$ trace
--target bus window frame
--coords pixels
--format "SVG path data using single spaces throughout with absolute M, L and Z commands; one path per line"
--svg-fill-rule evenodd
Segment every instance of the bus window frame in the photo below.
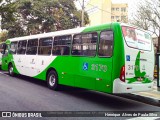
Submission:
M 52 36 L 48 36 L 46 37 L 42 37 L 38 39 L 38 49 L 37 47 L 38 51 L 37 49 L 37 55 L 40 56 L 52 56 L 53 54 L 52 53 L 53 45 L 54 37 Z M 44 55 L 45 54 L 40 54 L 38 53 L 39 49 L 39 47 L 43 47 L 41 46 L 40 45 L 40 39 L 45 39 L 46 38 L 52 38 L 52 40 L 51 44 L 52 42 L 51 47 L 51 53 L 47 55 L 46 54 Z M 42 46 L 45 47 L 46 47 L 46 46 Z M 47 46 L 47 47 L 48 47 L 49 46 Z
M 71 54 L 71 50 L 73 38 L 73 35 L 71 34 L 67 34 L 65 35 L 59 35 L 52 37 L 53 39 L 51 51 L 51 55 L 54 56 L 70 56 Z M 56 46 L 68 46 L 66 45 L 54 45 L 55 39 L 57 37 L 63 37 L 64 36 L 70 36 L 71 38 L 70 43 L 70 47 L 69 54 L 67 55 L 57 55 L 53 54 L 53 48 Z
M 28 43 L 28 39 L 24 40 L 19 40 L 18 43 L 19 46 L 19 42 L 24 41 L 26 41 L 26 47 L 25 45 L 26 50 L 25 48 L 25 53 L 24 54 L 20 54 L 16 52 L 18 56 L 19 55 L 26 55 L 26 52 Z M 17 51 L 19 47 L 17 45 Z
M 149 33 L 144 30 L 140 29 L 136 27 L 128 26 L 122 25 L 121 28 L 122 33 L 123 37 L 123 41 L 125 41 L 126 45 L 130 48 L 138 50 L 147 51 L 151 52 L 153 48 L 152 47 L 152 43 L 153 45 L 152 37 L 151 40 L 151 49 L 150 50 L 146 50 L 133 47 L 129 46 L 126 41 L 126 39 L 124 35 L 122 27 L 127 27 L 139 30 L 144 32 L 145 33 L 149 34 L 151 36 Z
M 15 51 L 15 54 L 11 53 L 11 51 L 9 49 L 9 53 L 14 55 L 18 55 L 17 54 L 18 45 L 19 41 L 12 41 L 10 45 L 10 47 L 11 49 L 11 44 L 17 42 L 17 47 Z
M 100 59 L 101 58 L 109 58 L 113 57 L 114 52 L 113 54 L 114 50 L 114 40 L 115 42 L 114 30 L 110 29 L 101 31 L 100 30 L 99 37 L 98 47 L 97 50 L 98 48 L 97 55 Z M 112 54 L 111 56 L 100 56 L 99 53 L 99 46 L 101 38 L 101 33 L 106 31 L 112 31 L 113 33 L 113 41 Z
M 78 56 L 83 57 L 91 57 L 92 58 L 97 56 L 97 49 L 99 38 L 99 33 L 96 31 L 91 32 L 81 33 L 75 34 L 73 35 L 72 42 L 71 52 L 71 56 L 76 57 L 80 57 Z M 74 36 L 77 35 L 81 35 L 81 39 L 82 39 L 82 35 L 87 34 L 93 34 L 91 33 L 96 33 L 97 34 L 96 47 L 96 52 L 94 56 L 80 55 L 74 55 L 72 54 L 73 46 Z M 83 43 L 82 42 L 82 44 L 83 44 Z
M 39 38 L 33 38 L 31 39 L 27 39 L 26 49 L 25 54 L 26 55 L 37 55 L 38 53 L 39 42 Z M 28 42 L 33 40 L 37 40 L 37 46 L 31 46 L 33 47 L 37 47 L 37 49 L 36 54 L 27 54 L 28 46 Z

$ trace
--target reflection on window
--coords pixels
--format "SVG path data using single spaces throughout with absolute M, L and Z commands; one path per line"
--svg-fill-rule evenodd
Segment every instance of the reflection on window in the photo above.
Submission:
M 17 43 L 19 42 L 12 42 L 10 45 L 10 53 L 12 54 L 16 54 L 17 47 Z
M 31 39 L 33 40 L 28 40 L 27 49 L 26 54 L 31 55 L 36 55 L 37 53 L 38 39 Z
M 52 51 L 53 55 L 69 55 L 70 53 L 70 48 L 72 36 L 70 35 L 66 35 L 68 36 L 59 36 L 54 38 L 53 50 Z
M 27 41 L 26 40 L 24 41 L 19 41 L 18 45 L 17 54 L 25 54 L 26 49 L 26 45 Z
M 50 55 L 51 53 L 52 43 L 53 39 L 50 37 L 48 38 L 42 38 L 39 40 L 39 44 L 38 53 L 40 55 Z
M 105 31 L 101 32 L 100 38 L 99 49 L 99 56 L 102 56 L 107 57 L 112 56 L 113 46 L 113 31 Z
M 96 54 L 96 45 L 98 37 L 97 33 L 89 33 L 85 34 L 81 34 L 83 35 L 79 34 L 74 36 L 72 50 L 72 55 L 76 55 L 87 56 L 95 56 Z

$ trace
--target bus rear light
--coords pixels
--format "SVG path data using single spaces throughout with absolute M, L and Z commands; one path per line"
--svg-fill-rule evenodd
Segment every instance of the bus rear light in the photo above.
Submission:
M 120 74 L 120 80 L 123 82 L 125 82 L 125 66 L 122 66 Z

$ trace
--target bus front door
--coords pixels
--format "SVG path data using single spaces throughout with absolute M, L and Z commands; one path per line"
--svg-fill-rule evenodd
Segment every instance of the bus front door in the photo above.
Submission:
M 8 62 L 9 56 L 7 48 L 7 45 L 5 44 L 3 45 L 2 58 L 2 62 L 1 69 L 4 70 L 8 70 Z

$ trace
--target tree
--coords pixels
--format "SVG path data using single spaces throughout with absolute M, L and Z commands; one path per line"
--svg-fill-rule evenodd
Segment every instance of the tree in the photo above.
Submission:
M 133 24 L 134 24 L 146 30 L 148 30 L 155 34 L 156 36 L 157 34 L 158 40 L 158 47 L 157 49 L 159 53 L 160 51 L 160 0 L 146 0 L 148 1 L 144 1 L 140 3 L 139 3 L 136 14 L 135 15 L 134 19 L 132 23 Z
M 8 31 L 8 36 L 11 37 L 15 35 L 15 34 L 19 35 L 23 35 L 20 33 L 22 33 L 21 28 L 19 24 L 19 23 L 16 22 L 16 5 L 14 0 L 0 0 L 0 5 L 1 3 L 0 10 L 0 14 L 2 18 L 1 24 L 2 22 L 1 28 Z M 17 31 L 21 31 L 18 33 L 16 33 L 15 30 Z
M 4 42 L 7 38 L 8 36 L 8 32 L 6 31 L 2 31 L 0 34 L 0 42 Z
M 8 20 L 4 18 L 4 20 L 2 22 L 3 29 L 7 29 L 8 31 L 8 36 L 10 37 L 14 37 L 26 35 L 35 34 L 40 33 L 53 31 L 60 30 L 75 28 L 75 27 L 79 26 L 80 22 L 81 22 L 80 11 L 77 10 L 74 3 L 74 0 L 70 0 L 68 3 L 68 0 L 21 0 L 13 0 L 15 1 L 10 4 L 10 8 L 14 8 L 14 13 L 12 13 L 14 19 L 12 20 Z M 87 24 L 89 23 L 89 19 L 87 14 L 85 14 L 85 24 Z

